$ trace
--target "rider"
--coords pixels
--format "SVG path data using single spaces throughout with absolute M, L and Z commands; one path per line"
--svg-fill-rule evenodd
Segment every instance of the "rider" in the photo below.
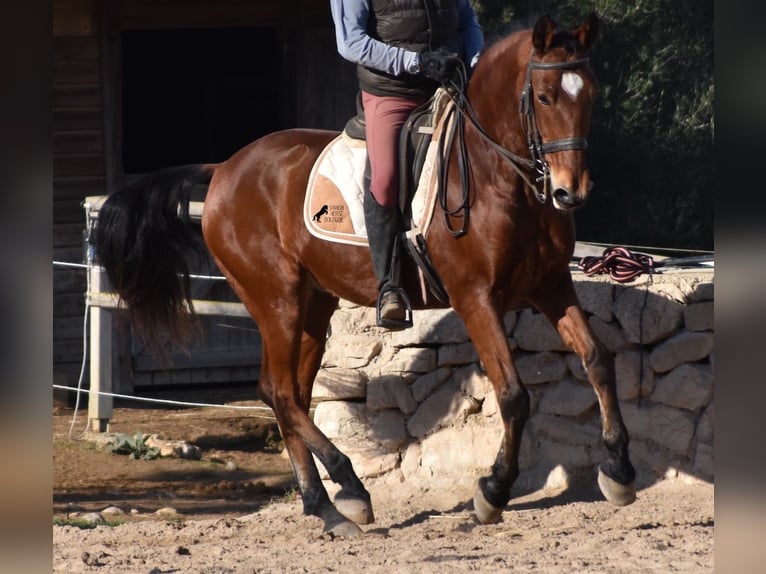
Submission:
M 369 193 L 364 194 L 364 212 L 369 245 L 380 294 L 378 313 L 380 327 L 401 328 L 406 316 L 406 306 L 399 292 L 390 288 L 389 277 L 395 240 L 399 227 L 398 190 L 398 142 L 400 129 L 412 111 L 430 98 L 442 82 L 450 78 L 461 59 L 473 66 L 484 43 L 483 35 L 475 14 L 468 0 L 330 0 L 339 55 L 356 64 L 362 95 L 370 173 Z

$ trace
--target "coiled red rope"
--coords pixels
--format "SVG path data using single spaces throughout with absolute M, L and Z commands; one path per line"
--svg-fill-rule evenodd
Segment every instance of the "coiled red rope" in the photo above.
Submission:
M 655 260 L 649 255 L 634 253 L 623 247 L 616 246 L 605 248 L 602 256 L 590 256 L 584 257 L 579 261 L 578 266 L 587 276 L 608 273 L 613 280 L 621 283 L 630 282 L 643 273 L 653 274 L 655 270 Z

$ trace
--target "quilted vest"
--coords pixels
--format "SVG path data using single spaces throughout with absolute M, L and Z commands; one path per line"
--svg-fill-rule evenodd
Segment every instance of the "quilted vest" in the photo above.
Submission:
M 443 46 L 455 52 L 460 53 L 457 33 L 459 16 L 455 0 L 371 0 L 367 31 L 370 36 L 387 44 L 418 52 L 427 49 L 436 50 Z M 359 65 L 356 69 L 362 90 L 377 95 L 393 95 L 415 97 L 428 97 L 434 93 L 439 84 L 420 75 L 403 74 L 396 76 Z

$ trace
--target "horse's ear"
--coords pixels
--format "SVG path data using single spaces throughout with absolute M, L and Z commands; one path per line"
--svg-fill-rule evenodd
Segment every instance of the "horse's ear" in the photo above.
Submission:
M 546 14 L 538 19 L 534 27 L 532 40 L 535 50 L 541 54 L 545 53 L 550 47 L 553 40 L 556 25 L 552 18 Z
M 596 12 L 591 12 L 586 18 L 582 25 L 573 32 L 573 35 L 577 38 L 578 42 L 585 52 L 589 52 L 592 47 L 595 43 L 598 37 L 599 29 L 599 20 Z

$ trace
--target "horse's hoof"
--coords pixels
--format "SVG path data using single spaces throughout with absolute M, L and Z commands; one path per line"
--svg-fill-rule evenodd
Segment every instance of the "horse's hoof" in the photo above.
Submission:
M 363 533 L 362 529 L 355 523 L 349 520 L 343 520 L 331 527 L 327 526 L 324 531 L 325 534 L 329 534 L 333 537 L 353 538 Z
M 480 487 L 477 487 L 473 499 L 474 511 L 478 521 L 483 524 L 492 524 L 498 522 L 502 514 L 502 508 L 498 508 L 490 504 L 486 499 Z
M 370 501 L 358 498 L 348 498 L 341 496 L 336 496 L 334 502 L 335 506 L 339 512 L 352 521 L 357 524 L 369 524 L 374 522 L 374 515 L 372 506 Z
M 625 506 L 634 502 L 636 498 L 635 484 L 632 482 L 628 485 L 623 485 L 608 476 L 599 468 L 598 477 L 598 484 L 602 493 L 609 502 L 618 506 Z

